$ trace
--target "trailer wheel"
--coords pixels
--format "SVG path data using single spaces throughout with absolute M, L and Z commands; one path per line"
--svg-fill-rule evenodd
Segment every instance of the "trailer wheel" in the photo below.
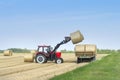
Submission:
M 36 56 L 35 59 L 36 63 L 46 63 L 47 61 L 46 57 L 44 55 L 40 54 Z
M 93 59 L 94 62 L 96 60 L 96 56 L 94 56 Z
M 78 57 L 77 59 L 77 63 L 81 63 L 82 61 L 82 59 Z
M 63 63 L 63 59 L 61 58 L 57 58 L 55 61 L 55 63 L 59 64 Z

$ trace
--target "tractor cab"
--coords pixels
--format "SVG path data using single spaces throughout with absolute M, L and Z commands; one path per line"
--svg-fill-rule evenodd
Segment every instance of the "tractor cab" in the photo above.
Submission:
M 37 51 L 36 56 L 40 54 L 45 55 L 43 56 L 49 57 L 52 50 L 52 48 L 53 47 L 44 45 L 42 46 L 38 46 L 38 47 Z
M 46 53 L 50 53 L 52 51 L 52 47 L 50 46 L 42 45 L 44 46 L 38 46 L 37 52 Z

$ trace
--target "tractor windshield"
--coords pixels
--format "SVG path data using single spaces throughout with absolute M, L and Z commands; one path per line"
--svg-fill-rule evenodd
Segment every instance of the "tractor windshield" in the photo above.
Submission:
M 53 49 L 51 46 L 50 47 L 46 47 L 45 49 L 46 53 L 50 53 Z

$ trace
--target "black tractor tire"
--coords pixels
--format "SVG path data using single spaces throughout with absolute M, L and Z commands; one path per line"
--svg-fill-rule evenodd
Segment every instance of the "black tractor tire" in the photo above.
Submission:
M 58 64 L 59 64 L 63 63 L 63 59 L 61 58 L 57 58 L 56 60 L 55 58 L 55 63 Z
M 36 63 L 42 63 L 40 64 L 45 63 L 47 62 L 47 58 L 43 55 L 42 54 L 38 54 L 35 58 Z
M 43 63 L 47 63 L 48 60 L 46 59 L 47 60 Z

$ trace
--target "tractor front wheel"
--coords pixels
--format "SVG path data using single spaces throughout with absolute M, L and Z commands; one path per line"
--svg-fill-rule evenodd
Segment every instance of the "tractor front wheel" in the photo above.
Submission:
M 63 63 L 63 59 L 61 58 L 57 58 L 55 61 L 55 63 L 59 64 Z
M 36 63 L 42 63 L 40 64 L 45 63 L 47 62 L 47 59 L 44 55 L 40 54 L 36 56 L 35 59 Z

